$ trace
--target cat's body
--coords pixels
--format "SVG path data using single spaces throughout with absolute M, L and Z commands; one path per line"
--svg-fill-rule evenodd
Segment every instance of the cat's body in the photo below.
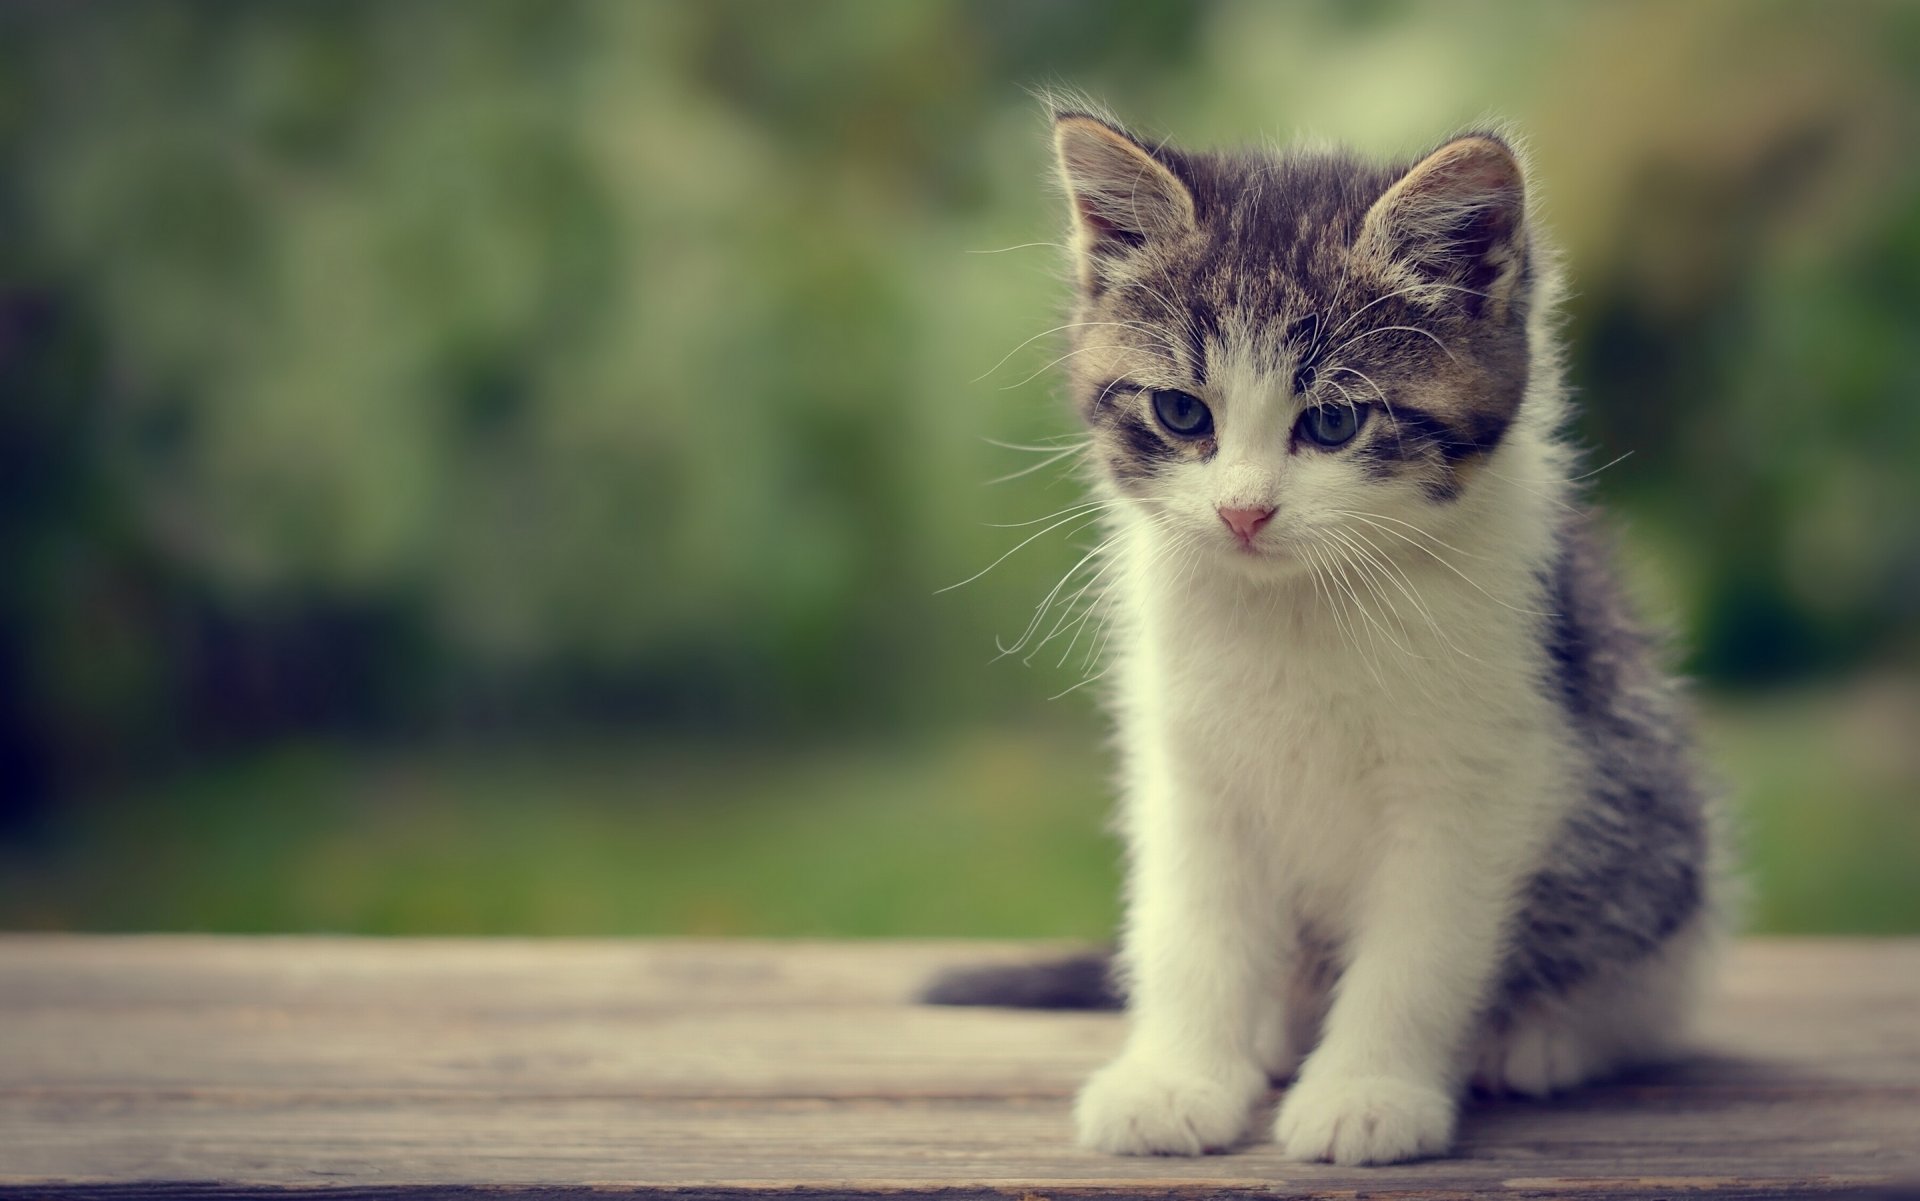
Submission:
M 1553 326 L 1554 274 L 1527 219 L 1523 172 L 1498 135 L 1464 134 L 1412 167 L 1378 168 L 1340 154 L 1228 158 L 1146 148 L 1101 117 L 1062 112 L 1054 123 L 1063 177 L 1073 204 L 1080 298 L 1069 365 L 1107 513 L 1113 685 L 1131 885 L 1120 963 L 1132 1026 L 1125 1052 L 1089 1082 L 1076 1107 L 1082 1141 L 1107 1152 L 1194 1154 L 1239 1142 L 1270 1079 L 1291 1078 L 1274 1136 L 1292 1158 L 1378 1163 L 1445 1151 L 1466 1084 L 1542 1095 L 1659 1054 L 1680 1028 L 1720 922 L 1711 805 L 1692 774 L 1680 701 L 1610 584 L 1573 487 Z

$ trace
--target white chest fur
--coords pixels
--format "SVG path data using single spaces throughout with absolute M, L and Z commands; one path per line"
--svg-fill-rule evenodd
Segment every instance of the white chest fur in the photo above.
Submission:
M 1563 810 L 1569 739 L 1542 689 L 1537 572 L 1526 560 L 1537 541 L 1492 529 L 1499 556 L 1460 546 L 1475 574 L 1434 556 L 1406 555 L 1387 572 L 1258 581 L 1221 566 L 1184 573 L 1150 569 L 1161 553 L 1150 522 L 1129 525 L 1122 553 L 1141 568 L 1121 573 L 1130 634 L 1118 665 L 1117 711 L 1128 782 L 1123 816 L 1138 860 L 1151 840 L 1173 843 L 1189 861 L 1219 847 L 1217 870 L 1247 875 L 1246 896 L 1270 898 L 1274 909 L 1337 940 L 1350 933 L 1365 885 L 1400 833 L 1447 819 L 1446 806 L 1465 806 L 1461 819 L 1487 828 L 1480 840 L 1460 847 L 1500 870 L 1538 847 Z

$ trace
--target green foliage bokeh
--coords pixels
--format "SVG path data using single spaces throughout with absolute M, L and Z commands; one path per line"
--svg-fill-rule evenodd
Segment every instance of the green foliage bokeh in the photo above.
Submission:
M 989 440 L 1041 441 L 1071 431 L 1052 389 L 1064 286 L 1036 87 L 1083 87 L 1150 131 L 1202 146 L 1318 134 L 1402 155 L 1493 113 L 1529 138 L 1543 218 L 1567 252 L 1570 338 L 1596 492 L 1624 516 L 1638 590 L 1681 627 L 1695 674 L 1724 694 L 1894 678 L 1912 701 L 1920 588 L 1920 183 L 1920 10 L 1909 5 L 1261 3 L 402 3 L 17 5 L 0 10 L 0 679 L 0 761 L 38 810 L 307 737 L 386 746 L 426 738 L 622 729 L 745 744 L 1022 719 L 1076 678 L 1079 654 L 1023 672 L 992 653 L 1079 553 L 1069 535 L 1044 538 L 961 590 L 941 594 L 1026 536 L 1003 527 L 1071 504 L 1076 490 L 1050 470 L 982 488 L 1031 460 Z

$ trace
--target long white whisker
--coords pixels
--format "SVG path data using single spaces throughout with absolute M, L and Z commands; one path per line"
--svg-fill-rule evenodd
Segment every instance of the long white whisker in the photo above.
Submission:
M 1448 543 L 1420 527 L 1399 519 L 1376 513 L 1346 510 L 1329 510 L 1333 515 L 1358 518 L 1371 524 L 1377 521 L 1388 522 L 1406 529 L 1446 549 L 1469 558 L 1486 560 L 1487 556 L 1479 555 L 1462 549 Z
M 1126 351 L 1134 348 L 1108 343 L 1106 344 L 1092 344 L 1078 347 L 1045 364 L 1025 377 L 1012 383 L 1001 386 L 1000 391 L 1013 390 L 1024 386 L 1061 363 L 1079 355 L 1097 350 L 1115 350 Z
M 1401 565 L 1397 563 L 1363 531 L 1358 529 L 1340 530 L 1340 536 L 1356 540 L 1365 547 L 1368 558 L 1414 606 L 1434 634 L 1455 651 L 1464 654 L 1443 630 L 1414 583 Z
M 1325 339 L 1330 342 L 1361 315 L 1376 305 L 1413 292 L 1436 288 L 1465 292 L 1477 296 L 1485 297 L 1487 293 L 1459 285 L 1436 283 L 1423 283 L 1409 286 L 1381 296 L 1356 310 Z
M 1140 328 L 1139 323 L 1131 322 L 1074 322 L 1054 327 L 1034 335 L 1020 343 L 1004 355 L 991 367 L 968 382 L 978 383 L 995 373 L 1009 360 L 1021 350 L 1035 342 L 1050 335 L 1074 329 L 1094 327 Z
M 1411 649 L 1401 644 L 1383 624 L 1376 619 L 1361 599 L 1350 580 L 1345 578 L 1347 573 L 1343 572 L 1335 576 L 1335 582 L 1340 585 L 1364 620 L 1400 652 L 1410 658 L 1418 658 Z M 1332 555 L 1350 570 L 1354 570 L 1351 555 L 1338 545 L 1322 545 Z
M 1554 614 L 1516 606 L 1496 596 L 1436 551 L 1404 534 L 1384 526 L 1375 526 L 1385 532 L 1399 538 L 1418 549 L 1435 561 L 1446 568 L 1490 600 L 1514 612 L 1531 616 L 1548 617 Z M 1348 513 L 1343 515 L 1360 517 L 1361 520 L 1369 520 L 1361 515 Z M 1425 535 L 1431 539 L 1433 535 Z
M 1405 596 L 1441 643 L 1454 653 L 1477 661 L 1478 657 L 1460 647 L 1442 627 L 1403 568 L 1394 562 L 1359 529 L 1328 531 L 1352 546 L 1351 539 L 1358 539 L 1366 548 L 1355 547 L 1356 551 L 1373 570 Z M 1384 598 L 1384 602 L 1399 616 L 1398 605 Z M 1402 631 L 1412 638 L 1402 619 Z
M 1077 522 L 1084 524 L 1094 519 L 1097 513 L 1082 511 L 1046 527 L 1024 539 L 984 568 L 963 580 L 936 590 L 935 595 L 947 592 L 979 579 L 1024 547 L 1053 530 Z
M 1008 482 L 1038 472 L 1075 455 L 1084 453 L 1088 447 L 1083 445 L 1073 445 L 1059 451 L 1047 458 L 1028 466 L 986 481 L 981 486 L 992 486 Z
M 1361 582 L 1381 604 L 1399 626 L 1401 634 L 1411 642 L 1411 634 L 1397 606 L 1382 585 L 1382 577 L 1377 565 L 1359 545 L 1346 537 L 1342 531 L 1329 528 L 1321 532 L 1332 538 L 1349 552 L 1346 557 L 1359 574 Z M 1403 651 L 1414 657 L 1426 657 L 1416 655 L 1407 647 L 1401 647 Z
M 1090 444 L 1091 439 L 1082 434 L 1062 434 L 1035 444 L 1011 442 L 983 436 L 980 440 L 985 443 L 1002 449 L 1039 454 L 1052 454 L 1066 447 Z
M 1017 653 L 1026 646 L 1045 619 L 1058 595 L 1074 575 L 1114 540 L 1110 537 L 1099 542 L 1063 573 L 1037 606 L 1032 617 L 1018 639 L 1010 645 L 1001 646 L 996 638 L 996 644 L 999 654 L 996 658 L 1001 658 Z
M 1576 476 L 1550 480 L 1545 479 L 1523 480 L 1502 474 L 1489 467 L 1481 468 L 1489 475 L 1520 488 L 1532 495 L 1556 504 L 1566 512 L 1577 513 L 1581 511 L 1580 506 L 1562 497 L 1551 495 L 1530 485 L 1551 483 L 1563 485 L 1571 485 L 1594 477 L 1632 455 L 1633 451 L 1628 450 L 1602 466 Z
M 1082 635 L 1086 630 L 1088 621 L 1096 608 L 1096 604 L 1090 603 L 1085 607 L 1080 616 L 1073 624 L 1073 633 L 1056 663 L 1056 667 L 1063 667 L 1072 654 Z
M 1427 338 L 1442 350 L 1452 360 L 1458 362 L 1457 358 L 1444 342 L 1430 332 L 1417 327 L 1400 325 L 1374 327 L 1355 335 L 1344 342 L 1330 354 L 1337 354 L 1368 337 L 1387 332 L 1402 331 L 1414 333 Z
M 1030 527 L 1075 512 L 1088 512 L 1100 509 L 1113 507 L 1119 502 L 1095 500 L 1077 504 L 1029 521 L 1009 523 L 983 523 L 989 528 L 998 528 L 1009 529 Z
M 1065 610 L 1052 629 L 1036 644 L 1023 661 L 1029 663 L 1035 655 L 1057 637 L 1071 624 L 1076 624 L 1074 607 L 1105 574 L 1113 561 L 1108 560 L 1086 580 L 1076 592 L 1062 605 Z M 1083 622 L 1098 600 L 1097 596 L 1081 613 L 1079 620 Z M 1109 538 L 1096 547 L 1089 557 L 1106 548 L 1114 539 Z M 1080 569 L 1078 563 L 1074 570 Z
M 1359 638 L 1351 623 L 1342 615 L 1340 606 L 1334 594 L 1334 586 L 1340 583 L 1330 557 L 1325 558 L 1328 605 L 1328 610 L 1336 625 L 1341 629 L 1348 644 L 1360 658 L 1377 684 L 1384 690 L 1385 682 L 1380 673 L 1376 658 L 1360 645 Z M 1322 547 L 1304 548 L 1312 559 L 1320 561 L 1328 548 Z M 1369 644 L 1377 653 L 1377 646 L 1373 642 L 1369 632 Z
M 1047 241 L 1035 241 L 994 249 L 969 249 L 964 252 L 971 255 L 995 255 L 1023 249 L 1039 247 L 1052 247 L 1060 249 L 1070 249 L 1065 244 Z
M 1565 482 L 1571 483 L 1578 482 L 1591 478 L 1613 467 L 1631 456 L 1635 451 L 1629 449 L 1601 466 L 1576 476 L 1569 477 Z

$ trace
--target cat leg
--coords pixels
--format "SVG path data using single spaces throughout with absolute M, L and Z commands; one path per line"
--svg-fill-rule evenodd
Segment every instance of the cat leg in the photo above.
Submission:
M 1273 906 L 1247 850 L 1249 841 L 1216 811 L 1164 794 L 1137 815 L 1150 828 L 1137 831 L 1123 960 L 1128 970 L 1129 1037 L 1121 1056 L 1089 1079 L 1075 1106 L 1080 1143 L 1108 1153 L 1194 1155 L 1231 1146 L 1245 1134 L 1254 1105 L 1267 1093 L 1268 1080 L 1255 1049 L 1260 1011 L 1275 1008 L 1278 955 L 1269 922 L 1260 920 Z
M 1502 1016 L 1483 1033 L 1474 1057 L 1474 1085 L 1486 1091 L 1532 1097 L 1546 1097 L 1633 1067 L 1650 1065 L 1670 1056 L 1685 1033 L 1717 942 L 1710 918 L 1702 916 L 1667 940 L 1657 951 L 1629 965 L 1610 969 L 1561 996 L 1533 997 Z
M 1518 887 L 1496 865 L 1525 863 L 1528 849 L 1513 807 L 1488 799 L 1434 796 L 1429 772 L 1427 797 L 1389 810 L 1382 856 L 1363 892 L 1323 1034 L 1282 1103 L 1274 1137 L 1288 1158 L 1353 1164 L 1386 1163 L 1443 1153 L 1453 1139 L 1464 1054 L 1502 950 L 1504 926 Z

